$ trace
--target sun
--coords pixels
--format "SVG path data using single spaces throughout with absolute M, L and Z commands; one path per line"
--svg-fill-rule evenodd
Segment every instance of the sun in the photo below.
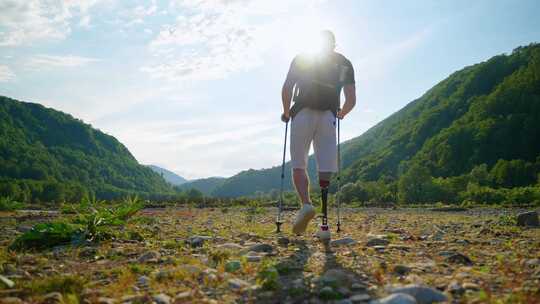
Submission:
M 321 19 L 313 15 L 305 16 L 291 23 L 286 34 L 287 36 L 287 51 L 290 53 L 303 53 L 315 55 L 321 52 L 324 46 L 323 40 L 320 33 L 324 30 L 327 29 Z

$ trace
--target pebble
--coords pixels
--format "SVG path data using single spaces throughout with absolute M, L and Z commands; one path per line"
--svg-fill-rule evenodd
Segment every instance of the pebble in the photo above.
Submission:
M 354 245 L 358 243 L 357 241 L 349 237 L 345 237 L 345 238 L 334 240 L 330 242 L 330 245 L 333 246 L 339 246 Z
M 371 301 L 370 304 L 417 304 L 417 302 L 414 297 L 410 295 L 401 293 L 396 293 L 380 299 L 375 301 Z
M 191 274 L 197 274 L 201 272 L 201 269 L 198 267 L 194 265 L 190 265 L 186 264 L 185 265 L 181 265 L 180 268 L 181 271 Z
M 235 243 L 224 243 L 226 244 L 221 244 L 217 246 L 216 247 L 216 248 L 228 250 L 242 250 L 243 248 L 244 247 L 240 245 Z
M 174 301 L 175 303 L 187 301 L 191 298 L 191 292 L 192 291 L 188 290 L 177 294 L 174 299 Z
M 234 260 L 232 261 L 230 261 L 225 264 L 225 270 L 228 272 L 234 272 L 240 269 L 241 268 L 241 264 L 240 261 Z
M 335 294 L 335 293 L 334 289 L 330 286 L 326 286 L 322 288 L 321 288 L 319 292 L 319 297 L 322 298 L 332 298 Z
M 106 297 L 99 297 L 96 302 L 98 304 L 113 304 L 117 302 L 114 299 Z
M 246 260 L 249 262 L 258 262 L 262 260 L 262 257 L 258 255 L 246 255 Z
M 137 280 L 137 285 L 140 287 L 146 287 L 148 286 L 150 282 L 150 278 L 146 276 L 140 276 Z
M 370 247 L 377 246 L 385 246 L 389 244 L 390 243 L 388 240 L 380 238 L 371 238 L 373 239 L 368 240 L 366 244 L 366 246 Z
M 291 242 L 290 241 L 288 238 L 284 237 L 279 237 L 277 241 L 278 243 L 278 245 L 283 246 L 289 246 L 287 245 Z
M 272 245 L 268 244 L 260 243 L 261 244 L 256 244 L 249 247 L 249 251 L 258 252 L 264 252 L 271 253 L 273 250 L 274 249 Z
M 13 288 L 15 285 L 15 283 L 13 281 L 2 275 L 0 275 L 0 282 L 2 282 L 5 286 L 9 288 Z
M 249 286 L 251 285 L 247 282 L 243 280 L 237 278 L 233 278 L 228 280 L 229 287 L 233 288 L 234 289 L 241 289 Z
M 356 294 L 349 298 L 349 301 L 350 299 L 352 303 L 359 303 L 369 301 L 371 298 L 369 294 Z
M 473 265 L 473 263 L 471 259 L 467 256 L 463 254 L 459 253 L 455 253 L 445 258 L 445 260 L 450 263 L 462 264 L 465 265 Z
M 212 238 L 208 236 L 192 236 L 189 240 L 189 244 L 190 244 L 192 248 L 202 247 L 205 241 L 206 241 Z
M 320 279 L 323 284 L 328 285 L 336 283 L 341 286 L 346 285 L 348 286 L 350 282 L 350 278 L 348 274 L 344 271 L 340 269 L 329 269 L 322 275 Z
M 159 260 L 161 256 L 159 252 L 155 251 L 148 251 L 139 257 L 137 260 L 140 263 L 157 263 Z
M 96 248 L 94 247 L 83 247 L 79 252 L 78 256 L 81 258 L 93 258 L 98 252 Z
M 20 298 L 14 297 L 5 297 L 0 299 L 0 303 L 5 304 L 22 304 L 23 302 Z
M 157 294 L 152 297 L 155 303 L 158 304 L 170 304 L 171 300 L 171 297 L 166 294 L 162 293 L 158 294 Z
M 358 283 L 354 283 L 351 285 L 351 289 L 354 291 L 362 290 L 366 290 L 367 288 L 367 286 L 363 284 Z
M 394 266 L 393 272 L 399 275 L 405 275 L 409 273 L 412 270 L 411 267 L 405 265 L 401 265 L 399 264 Z
M 407 294 L 413 296 L 418 304 L 427 304 L 439 302 L 443 302 L 448 300 L 447 296 L 435 289 L 425 286 L 412 284 L 407 286 L 393 288 L 391 292 L 394 293 L 400 293 Z
M 451 294 L 455 296 L 459 296 L 463 294 L 465 291 L 465 289 L 457 281 L 453 281 L 448 285 L 447 289 Z
M 53 292 L 46 294 L 43 298 L 43 303 L 46 304 L 55 304 L 64 303 L 63 297 L 61 293 L 57 292 Z
M 462 287 L 467 290 L 471 290 L 478 291 L 480 290 L 480 286 L 477 284 L 470 282 L 467 282 L 463 283 Z
M 517 225 L 520 226 L 524 226 L 539 227 L 540 225 L 538 214 L 536 211 L 531 211 L 527 212 L 524 212 L 517 215 Z

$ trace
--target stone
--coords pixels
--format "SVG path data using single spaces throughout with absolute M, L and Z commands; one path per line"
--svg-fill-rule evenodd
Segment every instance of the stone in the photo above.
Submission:
M 517 215 L 517 225 L 520 226 L 524 226 L 539 227 L 540 225 L 538 214 L 536 211 L 531 211 L 527 212 L 524 212 Z
M 105 297 L 99 297 L 96 302 L 98 303 L 96 304 L 114 304 L 117 302 L 114 299 Z
M 157 263 L 159 260 L 161 256 L 159 252 L 155 251 L 148 251 L 139 257 L 137 260 L 140 263 Z
M 395 265 L 393 271 L 396 274 L 401 275 L 405 275 L 409 273 L 412 270 L 411 267 L 404 265 L 397 264 L 399 265 Z
M 46 304 L 57 304 L 64 303 L 63 297 L 61 293 L 59 292 L 53 292 L 46 294 L 43 298 L 43 303 Z
M 13 281 L 2 275 L 0 275 L 0 282 L 5 285 L 5 286 L 9 288 L 13 288 L 15 285 L 15 283 Z
M 321 276 L 320 280 L 323 285 L 331 285 L 336 284 L 342 286 L 344 285 L 347 286 L 350 284 L 350 278 L 348 274 L 344 271 L 340 269 L 329 269 Z
M 179 303 L 186 302 L 191 299 L 192 295 L 192 292 L 189 290 L 182 292 L 177 294 L 174 299 L 175 304 L 176 303 L 181 302 Z
M 389 244 L 390 243 L 388 240 L 380 238 L 371 238 L 373 239 L 368 240 L 366 244 L 366 246 L 370 247 L 377 246 L 385 246 Z
M 330 242 L 330 245 L 333 246 L 341 246 L 354 245 L 358 243 L 357 241 L 349 237 L 345 237 L 345 238 L 334 240 Z
M 258 262 L 262 260 L 262 257 L 258 255 L 246 255 L 246 260 L 249 262 Z
M 402 294 L 407 294 L 414 297 L 418 304 L 427 304 L 439 302 L 443 302 L 448 300 L 447 296 L 441 292 L 435 289 L 421 285 L 412 284 L 401 287 L 392 288 L 391 292 L 397 294 L 401 293 Z
M 338 304 L 352 304 L 353 302 L 349 299 L 343 299 L 341 300 L 336 301 L 333 303 Z
M 330 286 L 326 286 L 322 288 L 321 288 L 319 292 L 319 297 L 323 299 L 327 299 L 334 298 L 336 294 L 336 293 L 332 287 Z
M 463 254 L 459 253 L 455 253 L 445 258 L 445 260 L 450 263 L 453 263 L 467 265 L 469 266 L 474 264 L 473 263 L 471 259 L 467 256 Z
M 465 290 L 460 283 L 456 281 L 453 281 L 448 285 L 447 290 L 448 292 L 455 296 L 461 296 L 463 293 L 464 295 Z
M 233 289 L 242 289 L 247 287 L 251 285 L 247 282 L 243 280 L 237 278 L 233 278 L 228 280 L 229 287 Z
M 140 276 L 137 280 L 137 285 L 140 286 L 148 286 L 150 282 L 150 278 L 146 276 Z
M 290 240 L 288 238 L 284 237 L 279 237 L 277 241 L 278 243 L 278 245 L 285 247 L 290 243 Z
M 369 301 L 371 298 L 369 294 L 356 294 L 349 298 L 349 300 L 353 303 L 359 303 Z
M 256 244 L 249 247 L 249 251 L 258 252 L 264 252 L 269 253 L 273 252 L 273 246 L 269 244 L 261 243 L 260 244 Z
M 480 290 L 480 286 L 477 284 L 470 282 L 466 282 L 462 284 L 462 287 L 467 290 L 471 290 L 478 291 Z
M 98 251 L 95 247 L 83 247 L 79 252 L 78 256 L 81 258 L 93 258 L 97 255 Z
M 170 304 L 171 300 L 171 297 L 166 294 L 162 293 L 158 293 L 160 294 L 153 295 L 152 298 L 156 304 Z
M 126 296 L 122 296 L 120 301 L 123 303 L 129 302 L 130 303 L 141 303 L 145 302 L 146 298 L 144 295 L 124 295 Z
M 23 302 L 20 298 L 14 297 L 2 297 L 4 298 L 0 298 L 0 303 L 3 304 L 22 304 Z
M 530 259 L 526 261 L 524 263 L 526 267 L 533 268 L 540 266 L 540 259 L 536 258 L 532 259 Z
M 370 303 L 377 304 L 417 304 L 417 302 L 414 297 L 410 295 L 401 293 L 396 293 L 380 299 L 379 300 L 370 302 Z
M 224 243 L 226 244 L 221 244 L 215 247 L 219 249 L 232 250 L 242 250 L 243 248 L 244 247 L 240 245 L 235 243 Z
M 192 236 L 189 240 L 189 244 L 190 244 L 192 248 L 202 247 L 205 241 L 212 239 L 208 236 Z
M 351 285 L 351 289 L 354 291 L 365 290 L 367 290 L 367 286 L 365 284 L 361 284 L 357 282 Z
M 228 272 L 234 272 L 240 269 L 241 268 L 241 264 L 240 261 L 234 260 L 232 261 L 230 261 L 225 264 L 225 270 Z
M 201 272 L 202 270 L 198 267 L 194 265 L 184 264 L 179 267 L 181 271 L 185 272 L 189 274 L 197 274 Z

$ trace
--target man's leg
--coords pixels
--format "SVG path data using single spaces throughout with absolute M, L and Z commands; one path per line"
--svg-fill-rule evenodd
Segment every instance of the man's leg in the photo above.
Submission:
M 319 238 L 323 241 L 328 241 L 330 238 L 330 233 L 327 220 L 328 212 L 328 189 L 332 173 L 337 171 L 337 155 L 335 122 L 335 118 L 329 110 L 320 114 L 317 132 L 314 137 L 314 149 L 319 171 L 319 183 L 321 190 L 321 195 L 323 218 L 320 231 L 317 233 Z
M 311 202 L 309 194 L 309 179 L 306 173 L 306 169 L 294 168 L 293 171 L 293 181 L 297 192 L 302 204 L 310 204 Z
M 309 180 L 306 172 L 309 148 L 313 138 L 314 131 L 313 110 L 307 109 L 303 109 L 293 118 L 291 126 L 291 144 L 290 148 L 291 154 L 291 163 L 293 170 L 293 181 L 299 197 L 302 202 L 302 206 L 297 215 L 293 225 L 293 233 L 298 234 L 302 234 L 306 229 L 309 222 L 316 214 L 315 210 L 310 201 L 309 192 Z

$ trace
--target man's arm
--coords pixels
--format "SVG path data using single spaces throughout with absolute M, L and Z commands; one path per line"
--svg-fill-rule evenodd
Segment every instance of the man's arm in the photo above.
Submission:
M 283 113 L 283 117 L 287 120 L 289 119 L 290 115 L 290 109 L 291 101 L 293 93 L 294 86 L 294 82 L 289 79 L 287 79 L 283 85 L 282 90 L 282 97 Z
M 355 107 L 356 103 L 356 89 L 354 84 L 348 84 L 350 85 L 345 85 L 344 88 L 345 102 L 342 109 L 338 112 L 337 117 L 340 119 L 342 119 Z

